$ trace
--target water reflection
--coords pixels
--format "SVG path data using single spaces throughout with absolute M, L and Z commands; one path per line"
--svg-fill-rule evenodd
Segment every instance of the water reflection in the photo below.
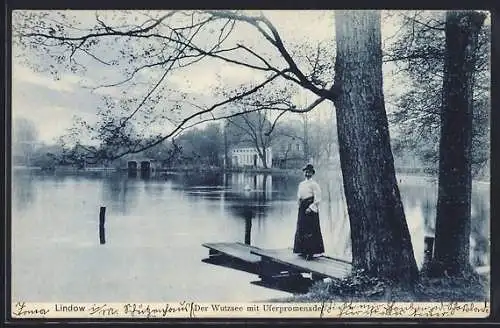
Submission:
M 12 183 L 11 181 L 12 189 L 12 197 L 15 201 L 13 203 L 16 211 L 21 211 L 26 208 L 26 204 L 31 204 L 35 202 L 35 193 L 33 179 L 33 175 L 29 173 L 23 174 L 16 174 L 12 176 Z
M 436 201 L 428 197 L 423 201 L 421 203 L 421 210 L 426 230 L 426 235 L 431 235 L 432 237 L 435 233 L 435 225 L 436 205 Z
M 320 218 L 322 222 L 324 232 L 326 228 L 326 236 L 331 237 L 330 240 L 324 240 L 327 248 L 331 256 L 348 260 L 351 260 L 352 255 L 351 251 L 350 226 L 346 203 L 344 194 L 342 181 L 339 179 L 333 179 L 323 178 L 321 184 L 322 194 L 322 201 L 320 209 Z
M 273 198 L 273 176 L 266 174 L 215 174 L 211 176 L 197 176 L 189 177 L 183 176 L 174 178 L 179 185 L 178 188 L 182 189 L 192 200 L 208 200 L 214 202 L 220 202 L 222 209 L 222 213 L 237 219 L 241 226 L 241 240 L 247 244 L 251 244 L 252 226 L 254 220 L 257 220 L 259 228 L 262 224 L 262 220 L 266 217 L 271 206 L 271 202 Z
M 127 215 L 131 209 L 135 208 L 137 205 L 138 198 L 140 194 L 138 182 L 136 178 L 126 177 L 120 174 L 115 174 L 102 181 L 102 194 L 103 204 L 108 204 L 112 205 L 114 210 L 123 215 Z
M 16 211 L 20 212 L 32 206 L 42 206 L 37 199 L 37 194 L 43 185 L 48 194 L 52 189 L 72 185 L 80 186 L 88 181 L 95 181 L 101 184 L 100 193 L 101 203 L 110 205 L 115 214 L 129 215 L 145 205 L 159 201 L 176 191 L 189 198 L 182 198 L 186 205 L 206 207 L 213 213 L 214 204 L 218 210 L 216 216 L 220 217 L 225 216 L 235 221 L 243 241 L 249 243 L 254 240 L 265 244 L 268 237 L 262 237 L 286 229 L 293 230 L 296 218 L 296 189 L 302 175 L 280 175 L 237 173 L 224 174 L 220 173 L 208 174 L 193 173 L 185 174 L 156 174 L 135 176 L 129 174 L 90 172 L 84 174 L 28 172 L 18 172 L 13 175 L 13 204 Z M 401 179 L 399 185 L 418 265 L 423 261 L 423 241 L 425 236 L 434 236 L 435 224 L 437 189 L 436 181 L 410 177 Z M 350 259 L 350 228 L 341 180 L 336 176 L 331 178 L 320 175 L 317 179 L 323 191 L 320 215 L 322 228 L 329 254 Z M 488 190 L 474 188 L 472 196 L 471 229 L 471 262 L 475 265 L 486 265 L 490 262 L 488 256 L 489 242 L 489 205 Z M 251 236 L 259 231 L 262 233 L 256 239 Z M 282 247 L 286 246 L 286 237 L 282 237 Z
M 149 295 L 155 301 L 171 297 L 205 297 L 209 300 L 224 294 L 231 300 L 231 289 L 242 291 L 242 285 L 226 287 L 228 279 L 222 278 L 219 271 L 199 261 L 207 252 L 200 245 L 205 242 L 232 242 L 239 241 L 265 248 L 280 248 L 291 247 L 297 218 L 296 190 L 303 175 L 278 175 L 241 173 L 223 174 L 169 174 L 153 172 L 149 177 L 115 173 L 88 172 L 83 174 L 26 172 L 16 172 L 12 178 L 12 200 L 13 238 L 20 247 L 15 250 L 14 258 L 19 259 L 13 265 L 13 274 L 19 281 L 18 286 L 30 286 L 13 292 L 17 295 L 29 295 L 45 292 L 56 297 L 62 290 L 56 283 L 34 286 L 29 282 L 38 279 L 27 271 L 27 267 L 42 267 L 39 279 L 51 281 L 54 270 L 62 270 L 57 278 L 68 283 L 78 280 L 71 268 L 80 266 L 95 267 L 109 273 L 110 284 L 117 287 L 116 277 L 122 277 L 125 286 L 138 277 L 165 285 L 145 287 L 146 282 L 140 283 L 129 293 Z M 338 175 L 332 177 L 324 172 L 324 176 L 317 175 L 323 194 L 320 210 L 321 226 L 327 255 L 351 259 L 350 228 L 341 180 Z M 418 266 L 423 263 L 424 237 L 434 234 L 434 228 L 437 187 L 435 182 L 421 178 L 403 177 L 399 185 Z M 489 187 L 474 187 L 472 197 L 471 230 L 471 264 L 478 265 L 489 265 Z M 98 248 L 96 225 L 99 206 L 107 206 L 107 234 L 106 247 L 109 257 L 104 257 L 102 248 Z M 115 294 L 103 285 L 87 293 L 95 297 Z M 89 257 L 78 266 L 71 262 L 79 252 Z M 51 254 L 60 253 L 62 263 L 43 257 L 40 252 Z M 263 292 L 249 289 L 247 299 L 260 299 Z M 185 275 L 192 272 L 193 288 L 185 284 Z M 97 272 L 95 279 L 106 282 L 102 272 Z M 93 264 L 100 256 L 104 258 L 97 266 Z M 206 290 L 206 295 L 200 295 L 199 288 Z M 29 257 L 28 252 L 36 252 L 37 256 Z M 238 273 L 226 273 L 235 277 Z M 92 297 L 89 301 L 99 301 Z
M 476 266 L 480 266 L 489 265 L 489 247 L 490 249 L 489 234 L 490 229 L 489 222 L 489 203 L 485 197 L 481 197 L 477 194 L 474 194 L 472 198 L 471 219 L 471 263 Z
M 256 205 L 257 194 L 250 191 L 244 191 L 242 195 L 237 202 L 235 197 L 229 206 L 232 212 L 235 216 L 243 219 L 245 224 L 244 235 L 244 243 L 250 245 L 251 243 L 251 237 L 252 221 L 259 211 L 261 217 L 263 217 L 264 213 L 257 210 L 260 208 L 254 205 Z

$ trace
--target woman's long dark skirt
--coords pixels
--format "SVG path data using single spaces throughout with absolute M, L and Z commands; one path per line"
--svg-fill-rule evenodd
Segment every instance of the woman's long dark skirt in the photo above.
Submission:
M 315 212 L 305 213 L 306 210 L 314 200 L 314 196 L 301 200 L 299 207 L 297 225 L 295 236 L 293 252 L 303 254 L 319 254 L 324 252 L 324 246 L 321 231 L 320 229 L 319 214 Z

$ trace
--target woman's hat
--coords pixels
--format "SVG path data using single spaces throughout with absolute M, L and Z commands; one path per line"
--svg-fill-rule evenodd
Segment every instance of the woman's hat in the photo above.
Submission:
M 309 171 L 313 172 L 314 175 L 315 171 L 313 164 L 312 166 L 312 164 L 308 164 L 301 170 L 305 171 Z

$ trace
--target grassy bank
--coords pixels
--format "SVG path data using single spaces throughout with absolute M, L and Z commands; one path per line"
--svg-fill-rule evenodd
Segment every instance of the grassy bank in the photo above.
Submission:
M 328 301 L 343 302 L 347 301 L 360 302 L 388 302 L 392 301 L 401 302 L 448 302 L 452 301 L 463 302 L 477 301 L 478 302 L 489 300 L 489 279 L 483 276 L 476 274 L 471 274 L 461 277 L 432 278 L 424 277 L 420 277 L 417 283 L 410 287 L 404 287 L 392 284 L 376 278 L 366 276 L 361 273 L 356 273 L 342 280 L 335 280 L 327 282 L 322 281 L 315 283 L 307 294 L 295 295 L 287 298 L 273 299 L 272 302 L 317 302 Z

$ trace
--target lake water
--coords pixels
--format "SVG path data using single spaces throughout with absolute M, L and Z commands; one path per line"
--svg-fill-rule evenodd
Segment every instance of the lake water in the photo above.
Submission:
M 43 302 L 127 302 L 207 301 L 248 302 L 290 295 L 283 292 L 252 285 L 258 276 L 202 262 L 209 252 L 201 244 L 207 242 L 243 242 L 249 239 L 252 245 L 264 248 L 281 248 L 292 247 L 296 221 L 296 188 L 303 176 L 294 176 L 233 173 L 205 175 L 195 174 L 166 174 L 148 177 L 128 177 L 126 173 L 45 174 L 40 172 L 13 172 L 12 181 L 12 301 Z M 437 187 L 435 180 L 419 177 L 397 176 L 417 262 L 420 267 L 423 260 L 424 235 L 433 233 Z M 320 221 L 327 255 L 350 259 L 349 223 L 339 173 L 315 177 L 322 187 L 323 196 L 320 211 Z M 475 183 L 473 187 L 472 206 L 471 260 L 475 266 L 489 265 L 489 184 Z M 99 245 L 98 228 L 100 206 L 106 206 L 106 245 Z

